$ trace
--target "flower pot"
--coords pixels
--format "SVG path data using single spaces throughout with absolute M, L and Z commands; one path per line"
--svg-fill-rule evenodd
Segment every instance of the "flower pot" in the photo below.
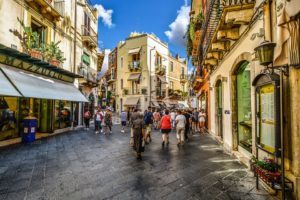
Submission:
M 30 56 L 34 58 L 42 60 L 43 58 L 43 56 L 42 52 L 41 52 L 33 49 L 29 51 Z
M 60 67 L 60 62 L 58 60 L 54 59 L 50 59 L 49 63 L 54 66 L 59 67 Z

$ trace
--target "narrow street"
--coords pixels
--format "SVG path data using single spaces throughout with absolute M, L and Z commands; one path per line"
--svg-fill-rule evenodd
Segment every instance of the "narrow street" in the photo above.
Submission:
M 234 158 L 224 153 L 219 145 L 208 135 L 194 135 L 188 144 L 180 148 L 176 147 L 175 134 L 171 133 L 171 143 L 169 148 L 161 149 L 160 132 L 153 133 L 153 142 L 148 145 L 141 161 L 137 161 L 132 150 L 128 144 L 130 133 L 120 134 L 120 128 L 117 124 L 113 129 L 113 134 L 109 136 L 101 135 L 95 135 L 93 131 L 75 131 L 51 137 L 37 141 L 30 145 L 16 145 L 0 151 L 0 199 L 8 199 L 12 200 L 25 199 L 68 199 L 72 200 L 83 199 L 200 199 L 251 199 L 255 200 L 266 199 L 274 199 L 261 189 L 258 192 L 255 188 L 255 180 L 250 172 Z

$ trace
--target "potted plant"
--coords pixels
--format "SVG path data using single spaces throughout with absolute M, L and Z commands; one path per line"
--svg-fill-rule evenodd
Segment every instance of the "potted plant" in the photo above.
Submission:
M 29 26 L 25 26 L 24 22 L 18 18 L 17 19 L 21 26 L 23 30 L 23 34 L 22 34 L 17 30 L 16 29 L 12 30 L 10 28 L 10 32 L 11 32 L 20 39 L 22 48 L 24 52 L 29 54 L 32 57 L 42 60 L 43 58 L 43 54 L 40 50 L 40 40 L 39 42 L 40 37 L 38 33 L 31 30 L 33 29 Z
M 63 63 L 65 60 L 62 55 L 64 53 L 59 49 L 58 45 L 60 42 L 60 41 L 58 42 L 51 42 L 51 43 L 47 45 L 46 50 L 45 56 L 46 60 L 48 60 L 49 63 L 54 66 L 59 67 L 61 63 Z

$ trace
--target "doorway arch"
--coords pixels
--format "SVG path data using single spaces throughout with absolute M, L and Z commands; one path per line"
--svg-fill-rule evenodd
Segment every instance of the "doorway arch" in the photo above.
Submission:
M 222 81 L 223 80 L 219 79 L 216 81 L 215 88 L 215 101 L 216 99 L 215 108 L 216 108 L 215 110 L 216 128 L 216 132 L 217 136 L 221 137 L 222 141 L 223 139 L 223 92 Z

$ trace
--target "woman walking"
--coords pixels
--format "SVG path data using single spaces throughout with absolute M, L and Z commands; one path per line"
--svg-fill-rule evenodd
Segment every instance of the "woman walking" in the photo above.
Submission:
M 108 130 L 109 128 L 109 134 L 113 133 L 112 132 L 112 114 L 110 110 L 110 109 L 107 108 L 106 113 L 104 119 L 106 120 L 104 120 L 106 127 L 106 134 Z
M 204 109 L 201 109 L 200 114 L 199 112 L 199 117 L 200 129 L 200 133 L 203 134 L 205 133 L 205 121 L 206 115 Z
M 172 126 L 172 120 L 168 110 L 167 111 L 166 109 L 165 114 L 162 118 L 160 124 L 162 136 L 163 143 L 162 141 L 162 147 L 164 147 L 166 143 L 167 147 L 169 144 L 169 133 L 171 132 Z
M 142 156 L 141 154 L 144 150 L 144 146 L 145 146 L 144 142 L 144 138 L 145 126 L 143 115 L 139 115 L 136 119 L 132 120 L 133 138 L 134 136 L 133 148 L 136 152 L 136 156 L 138 160 L 142 160 Z
M 88 110 L 87 109 L 84 113 L 84 117 L 85 129 L 88 130 L 89 130 L 90 121 L 91 115 L 90 111 Z

